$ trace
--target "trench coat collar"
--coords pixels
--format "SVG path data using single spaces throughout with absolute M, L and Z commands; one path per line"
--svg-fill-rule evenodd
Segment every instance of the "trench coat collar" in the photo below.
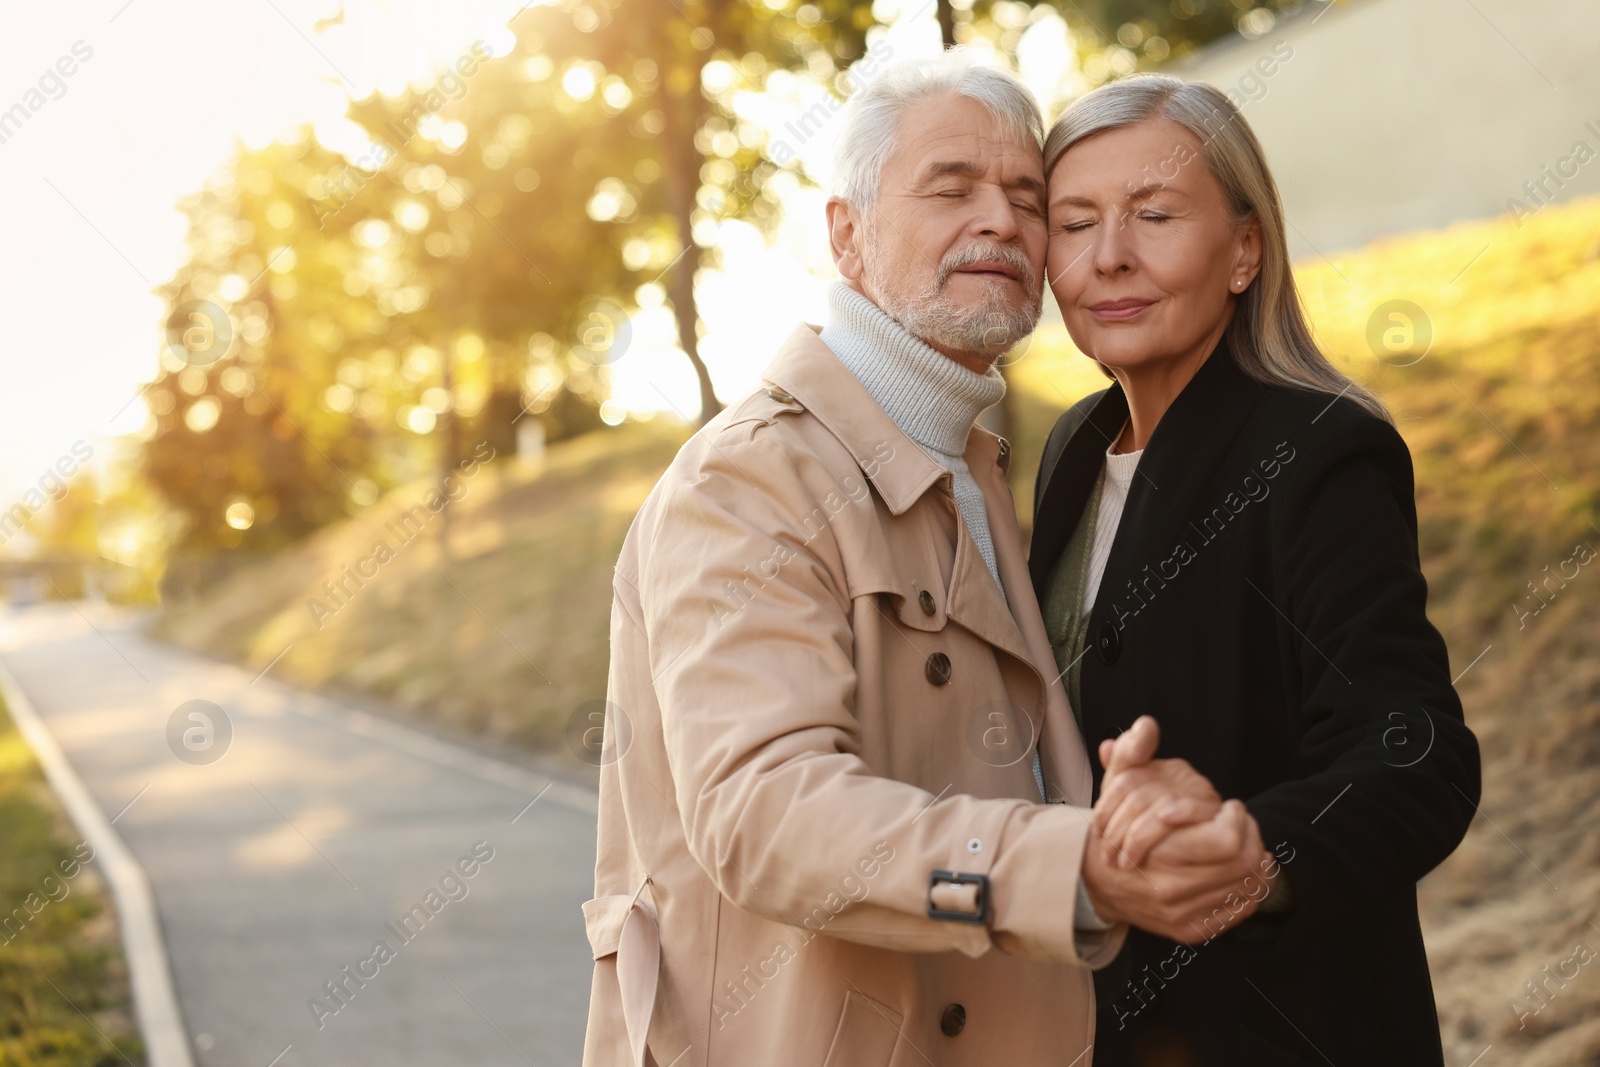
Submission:
M 763 372 L 764 380 L 789 394 L 823 423 L 848 449 L 895 516 L 903 514 L 947 471 L 903 431 L 819 337 L 819 326 L 804 324 L 798 326 Z M 1009 460 L 1009 445 L 985 428 L 975 425 L 969 433 L 964 457 L 976 477 L 980 469 L 998 465 L 1003 471 Z M 893 459 L 884 461 L 879 450 L 885 441 L 893 448 Z
M 1223 460 L 1265 389 L 1238 368 L 1225 335 L 1161 418 L 1147 444 L 1131 485 L 1101 583 L 1102 591 L 1111 591 L 1138 566 L 1158 545 L 1170 549 L 1201 502 L 1210 482 L 1209 476 Z M 1032 536 L 1029 570 L 1037 597 L 1044 601 L 1050 573 L 1079 521 L 1107 451 L 1129 415 L 1128 400 L 1119 382 L 1111 384 L 1064 447 L 1042 493 Z M 1096 595 L 1097 607 L 1113 598 Z
M 820 328 L 804 323 L 792 334 L 762 376 L 809 411 L 850 451 L 893 515 L 901 515 L 942 478 L 949 484 L 953 476 L 902 430 L 819 337 Z M 1012 498 L 1003 478 L 1011 457 L 1009 443 L 976 424 L 969 433 L 964 458 L 982 490 L 1000 575 L 1007 587 L 1004 597 L 969 535 L 957 539 L 945 612 L 957 623 L 1026 664 L 1045 682 L 1048 644 L 1040 624 L 1038 634 L 1024 632 L 1014 612 L 1038 613 L 1026 580 Z M 884 461 L 878 447 L 888 441 L 894 458 Z M 885 590 L 901 597 L 915 596 L 905 590 Z M 916 619 L 917 611 L 908 609 L 903 616 Z

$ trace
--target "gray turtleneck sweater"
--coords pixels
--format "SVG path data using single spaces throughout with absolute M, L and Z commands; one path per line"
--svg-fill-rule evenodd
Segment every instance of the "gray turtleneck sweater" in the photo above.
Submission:
M 830 320 L 820 337 L 859 380 L 900 429 L 952 475 L 954 495 L 965 526 L 996 583 L 1000 584 L 983 494 L 963 459 L 968 437 L 979 414 L 1002 398 L 1007 386 L 996 368 L 981 374 L 970 371 L 911 334 L 872 301 L 840 282 L 829 290 Z
M 982 494 L 964 459 L 967 439 L 979 414 L 1004 396 L 1005 380 L 993 366 L 983 375 L 966 369 L 910 333 L 868 298 L 840 282 L 829 289 L 830 320 L 819 336 L 861 383 L 903 432 L 952 474 L 954 495 L 965 526 L 1004 598 Z M 1081 930 L 1102 931 L 1111 927 L 1097 915 L 1080 878 L 1075 903 L 1075 923 Z M 1033 752 L 1033 774 L 1042 798 L 1047 796 L 1038 748 Z

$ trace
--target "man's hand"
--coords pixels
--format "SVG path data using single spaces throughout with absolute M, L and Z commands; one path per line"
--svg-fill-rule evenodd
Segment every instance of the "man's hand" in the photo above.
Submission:
M 1092 836 L 1084 854 L 1083 878 L 1096 912 L 1109 921 L 1122 921 L 1179 942 L 1194 943 L 1209 939 L 1252 914 L 1266 894 L 1270 855 L 1264 847 L 1255 821 L 1239 800 L 1229 800 L 1206 822 L 1173 830 L 1140 867 L 1126 868 L 1118 863 L 1115 846 L 1098 834 Z
M 1126 733 L 1102 742 L 1098 751 L 1106 772 L 1092 818 L 1095 828 L 1116 846 L 1118 862 L 1128 869 L 1143 864 L 1146 854 L 1174 828 L 1202 823 L 1215 816 L 1222 803 L 1212 784 L 1182 759 L 1153 760 L 1159 740 L 1159 727 L 1150 716 L 1141 716 Z

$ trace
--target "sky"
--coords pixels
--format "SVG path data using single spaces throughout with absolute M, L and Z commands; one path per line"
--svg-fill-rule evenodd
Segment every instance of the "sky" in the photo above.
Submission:
M 0 312 L 0 512 L 10 507 L 63 457 L 91 450 L 95 467 L 128 448 L 149 417 L 138 391 L 156 373 L 165 309 L 152 291 L 176 271 L 184 256 L 185 222 L 175 205 L 227 164 L 240 145 L 261 146 L 308 122 L 327 146 L 358 156 L 365 142 L 343 117 L 348 99 L 424 83 L 481 37 L 497 55 L 509 53 L 521 0 L 372 0 L 350 4 L 344 22 L 317 28 L 340 11 L 338 0 L 97 0 L 87 3 L 27 6 L 8 16 L 8 33 L 0 36 L 0 113 L 21 102 L 32 113 L 0 143 Z M 761 367 L 799 321 L 819 322 L 831 269 L 821 228 L 823 193 L 793 181 L 785 198 L 785 222 L 770 243 L 745 224 L 729 223 L 716 235 L 725 268 L 702 276 L 699 294 L 708 331 L 703 352 L 722 397 L 731 399 L 755 383 Z M 654 288 L 645 290 L 630 351 L 614 364 L 617 399 L 628 408 L 694 411 L 697 393 L 689 363 L 672 350 L 673 322 Z M 1058 19 L 1030 27 L 1020 47 L 1024 76 L 1042 97 L 1051 97 L 1071 73 L 1070 43 Z M 931 4 L 920 0 L 877 0 L 895 59 L 936 53 L 940 44 Z M 745 101 L 772 129 L 805 111 L 821 89 L 797 79 L 787 92 Z M 800 165 L 825 182 L 833 129 L 826 127 L 802 147 Z

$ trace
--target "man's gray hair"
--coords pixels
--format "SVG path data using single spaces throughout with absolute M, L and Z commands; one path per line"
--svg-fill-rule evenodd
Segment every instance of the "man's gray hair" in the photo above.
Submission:
M 1005 71 L 978 65 L 976 54 L 965 48 L 954 48 L 934 59 L 901 61 L 887 66 L 851 95 L 835 155 L 834 194 L 856 207 L 870 207 L 875 200 L 882 173 L 895 148 L 900 117 L 908 107 L 931 97 L 950 93 L 972 99 L 986 107 L 1004 133 L 1042 145 L 1044 124 L 1037 101 L 1022 83 Z

